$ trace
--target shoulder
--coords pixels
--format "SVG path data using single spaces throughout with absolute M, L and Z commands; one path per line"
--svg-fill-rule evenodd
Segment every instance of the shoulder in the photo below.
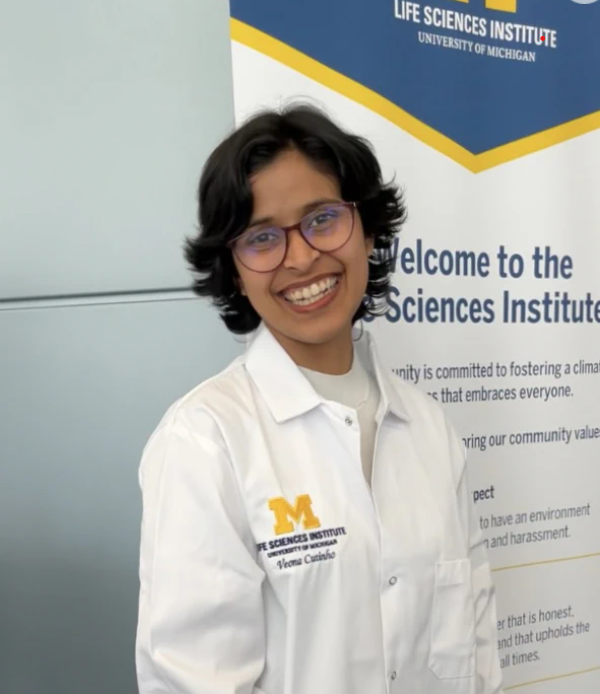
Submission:
M 404 380 L 392 372 L 390 376 L 392 385 L 398 393 L 406 409 L 411 422 L 419 424 L 425 424 L 443 427 L 451 426 L 446 412 L 439 402 L 421 388 Z
M 236 358 L 220 372 L 198 384 L 171 404 L 166 410 L 150 435 L 144 447 L 143 458 L 147 458 L 150 450 L 154 450 L 168 441 L 177 438 L 193 438 L 204 447 L 225 449 L 224 441 L 219 422 L 223 420 L 223 414 L 235 418 L 235 413 L 243 408 L 250 394 L 250 385 L 242 355 Z
M 454 424 L 446 411 L 439 402 L 419 387 L 405 381 L 396 375 L 391 373 L 391 382 L 400 397 L 405 409 L 413 439 L 417 446 L 430 453 L 424 457 L 430 460 L 446 460 L 450 463 L 455 481 L 459 478 L 466 461 L 464 445 L 458 434 Z

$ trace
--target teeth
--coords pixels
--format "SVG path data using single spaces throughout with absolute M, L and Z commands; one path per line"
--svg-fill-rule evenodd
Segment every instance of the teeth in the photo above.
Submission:
M 285 298 L 293 302 L 300 301 L 304 299 L 307 300 L 319 295 L 331 288 L 337 283 L 337 278 L 333 277 L 329 277 L 321 281 L 299 289 L 293 290 L 284 294 Z
M 331 292 L 338 282 L 338 277 L 331 277 L 303 288 L 285 294 L 286 300 L 296 305 L 303 306 L 309 305 L 321 299 L 327 294 Z

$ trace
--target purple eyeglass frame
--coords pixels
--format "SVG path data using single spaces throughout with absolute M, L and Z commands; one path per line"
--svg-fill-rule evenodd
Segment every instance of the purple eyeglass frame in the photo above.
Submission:
M 312 248 L 321 252 L 333 252 L 338 250 L 344 246 L 351 238 L 355 227 L 355 213 L 357 206 L 357 202 L 342 202 L 338 203 L 333 203 L 323 209 L 342 208 L 346 208 L 352 210 L 352 227 L 347 239 L 339 246 L 329 251 L 322 251 L 314 246 L 306 237 L 302 232 L 302 224 L 306 218 L 316 211 L 311 212 L 304 216 L 298 223 L 283 227 L 272 226 L 272 228 L 284 231 L 285 245 L 284 251 L 281 262 L 273 268 L 268 270 L 257 270 L 246 265 L 236 253 L 238 260 L 249 270 L 253 272 L 263 273 L 272 272 L 279 268 L 284 261 L 287 254 L 289 233 L 294 230 L 298 230 L 307 244 Z M 226 247 L 230 248 L 235 253 L 234 245 L 240 239 L 250 232 L 246 231 L 245 232 L 227 242 Z

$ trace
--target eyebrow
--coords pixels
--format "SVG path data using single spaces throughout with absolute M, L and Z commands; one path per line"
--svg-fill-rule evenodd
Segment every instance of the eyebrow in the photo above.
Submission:
M 322 199 L 319 199 L 306 204 L 301 209 L 302 217 L 320 206 L 328 204 L 335 204 L 337 205 L 342 203 L 341 199 L 329 198 Z M 272 216 L 268 216 L 257 219 L 252 219 L 247 228 L 249 229 L 264 224 L 272 224 L 274 220 Z

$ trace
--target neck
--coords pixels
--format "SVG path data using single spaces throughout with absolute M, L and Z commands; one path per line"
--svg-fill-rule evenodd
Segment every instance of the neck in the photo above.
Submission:
M 351 325 L 348 330 L 337 336 L 333 340 L 320 344 L 310 344 L 297 341 L 287 337 L 277 332 L 273 331 L 275 337 L 295 363 L 300 367 L 330 375 L 342 375 L 348 373 L 352 366 L 354 349 L 352 339 L 352 330 Z

